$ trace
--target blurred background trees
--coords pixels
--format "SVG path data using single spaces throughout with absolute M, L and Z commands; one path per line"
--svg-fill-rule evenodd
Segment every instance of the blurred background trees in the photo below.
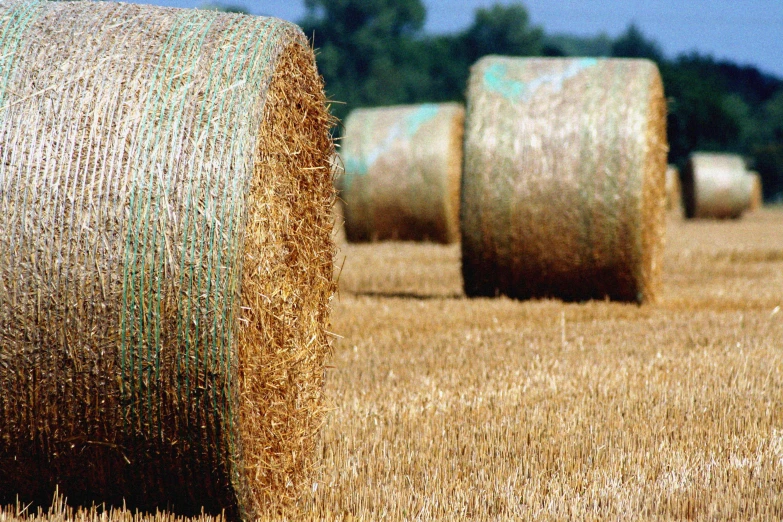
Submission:
M 317 50 L 319 68 L 325 79 L 330 97 L 346 104 L 334 106 L 336 114 L 342 119 L 350 108 L 414 102 L 426 97 L 426 92 L 421 92 L 421 85 L 426 82 L 427 69 L 421 66 L 426 59 L 422 43 L 423 39 L 422 30 L 425 19 L 425 8 L 419 0 L 305 0 L 306 14 L 301 24 L 307 35 L 312 37 Z
M 305 0 L 306 15 L 301 24 L 306 34 L 311 37 L 317 50 L 319 68 L 325 79 L 328 93 L 332 99 L 343 103 L 334 106 L 334 112 L 341 119 L 354 107 L 437 101 L 463 100 L 470 65 L 486 54 L 529 56 L 540 55 L 543 49 L 543 32 L 540 28 L 531 26 L 527 10 L 521 4 L 506 6 L 497 5 L 476 11 L 473 23 L 464 32 L 442 35 L 431 35 L 423 33 L 426 11 L 420 0 Z
M 588 38 L 569 35 L 547 35 L 542 28 L 532 25 L 524 4 L 498 5 L 476 10 L 472 24 L 462 32 L 432 35 L 423 32 L 426 10 L 421 0 L 305 0 L 306 14 L 300 24 L 314 43 L 320 70 L 324 77 L 335 115 L 342 120 L 355 107 L 443 101 L 463 101 L 470 65 L 486 54 L 518 56 L 590 56 L 646 58 L 658 63 L 664 80 L 669 110 L 670 162 L 681 166 L 693 150 L 738 152 L 745 155 L 763 177 L 765 198 L 783 200 L 783 80 L 763 73 L 753 67 L 739 65 L 696 53 L 667 57 L 656 42 L 648 38 L 633 24 L 616 39 L 603 34 Z

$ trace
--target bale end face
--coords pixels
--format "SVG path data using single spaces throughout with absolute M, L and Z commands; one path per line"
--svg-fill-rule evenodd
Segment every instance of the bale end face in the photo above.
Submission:
M 243 304 L 238 337 L 240 373 L 239 434 L 244 446 L 240 471 L 247 485 L 247 505 L 253 505 L 253 514 L 289 508 L 311 484 L 311 477 L 317 466 L 315 451 L 318 433 L 326 411 L 324 392 L 325 361 L 332 351 L 329 329 L 331 299 L 336 289 L 332 277 L 335 252 L 332 210 L 336 201 L 330 163 L 334 148 L 329 132 L 332 122 L 311 48 L 298 43 L 289 46 L 279 59 L 266 101 L 264 122 L 259 133 L 259 155 L 248 198 L 249 221 L 246 235 L 242 287 Z

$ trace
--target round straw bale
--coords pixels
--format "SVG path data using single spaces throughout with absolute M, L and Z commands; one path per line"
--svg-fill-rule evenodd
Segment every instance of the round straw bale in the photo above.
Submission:
M 345 170 L 340 186 L 345 215 L 345 229 L 348 241 L 355 242 L 386 240 L 427 240 L 444 243 L 456 242 L 459 238 L 459 192 L 461 172 L 464 107 L 455 103 L 357 109 L 347 117 L 341 149 Z
M 679 171 L 675 165 L 668 165 L 666 172 L 666 188 L 667 210 L 672 211 L 680 211 L 682 207 L 682 192 Z
M 745 162 L 741 156 L 733 154 L 709 153 L 696 152 L 692 154 L 682 173 L 682 180 L 686 218 L 737 219 L 750 207 L 752 192 L 752 179 L 747 174 Z
M 277 19 L 103 2 L 4 1 L 0 5 L 0 297 L 0 499 L 50 503 L 55 487 L 73 503 L 106 502 L 147 510 L 160 507 L 191 515 L 201 510 L 246 519 L 287 508 L 311 481 L 317 430 L 322 423 L 324 360 L 331 348 L 328 330 L 334 248 L 331 217 L 334 189 L 329 162 L 333 151 L 323 87 L 307 40 L 297 27 Z
M 644 60 L 560 59 L 528 59 L 490 56 L 473 65 L 468 88 L 464 169 L 461 201 L 462 267 L 466 295 L 489 296 L 501 293 L 516 298 L 553 296 L 568 300 L 599 298 L 641 302 L 653 300 L 659 290 L 665 207 L 665 174 L 666 166 L 665 103 L 660 75 L 654 63 Z
M 751 177 L 751 196 L 749 208 L 749 211 L 755 211 L 759 209 L 763 206 L 763 187 L 760 175 L 755 171 L 750 171 L 749 174 Z

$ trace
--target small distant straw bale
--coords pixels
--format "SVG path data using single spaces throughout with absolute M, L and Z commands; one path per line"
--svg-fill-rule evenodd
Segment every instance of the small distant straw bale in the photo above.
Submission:
M 667 208 L 670 211 L 681 212 L 682 206 L 682 191 L 679 171 L 675 165 L 668 165 L 666 173 L 666 186 Z
M 345 172 L 340 184 L 340 198 L 344 201 L 345 229 L 347 239 L 352 242 L 387 240 L 406 240 L 451 243 L 459 241 L 459 196 L 462 162 L 462 144 L 464 124 L 464 106 L 454 103 L 356 109 L 347 117 L 341 151 Z
M 750 171 L 749 174 L 752 179 L 751 197 L 749 211 L 755 211 L 759 209 L 763 206 L 763 187 L 760 174 L 755 171 Z
M 347 240 L 345 232 L 343 202 L 338 199 L 335 203 L 333 210 L 334 234 L 335 240 L 338 245 L 346 243 Z M 340 185 L 342 177 L 344 176 L 344 169 L 342 159 L 338 154 L 334 154 L 331 161 L 331 166 L 336 187 Z
M 741 156 L 732 154 L 696 152 L 692 154 L 682 174 L 683 191 L 686 217 L 691 218 L 737 219 L 750 208 L 753 189 L 752 178 L 748 175 L 745 162 Z
M 74 504 L 103 503 L 144 510 L 167 508 L 181 514 L 212 513 L 247 519 L 287 510 L 313 481 L 316 439 L 324 414 L 324 362 L 331 349 L 329 328 L 334 249 L 331 215 L 335 194 L 329 162 L 334 149 L 328 128 L 332 125 L 312 51 L 300 28 L 280 20 L 198 10 L 166 9 L 129 3 L 0 1 L 0 371 L 0 504 L 19 501 L 49 505 L 56 488 Z
M 553 296 L 568 300 L 599 298 L 640 302 L 653 301 L 659 292 L 665 218 L 665 180 L 667 145 L 665 127 L 666 107 L 660 75 L 655 64 L 647 60 L 510 58 L 493 56 L 482 59 L 472 68 L 468 91 L 465 146 L 465 164 L 461 205 L 462 266 L 466 295 L 491 296 L 499 293 L 518 298 Z

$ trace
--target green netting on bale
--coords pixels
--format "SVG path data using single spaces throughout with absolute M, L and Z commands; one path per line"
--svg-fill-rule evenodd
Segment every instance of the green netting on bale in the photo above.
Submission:
M 56 486 L 72 501 L 122 503 L 144 509 L 168 507 L 184 513 L 225 511 L 232 517 L 252 518 L 271 506 L 278 509 L 300 493 L 311 470 L 313 439 L 322 415 L 323 359 L 330 349 L 327 330 L 332 270 L 331 206 L 333 199 L 329 121 L 311 50 L 299 28 L 277 19 L 103 2 L 0 2 L 0 230 L 0 403 L 0 501 L 29 500 L 48 503 Z M 259 367 L 269 367 L 259 385 Z M 256 302 L 257 291 L 266 296 L 263 305 Z M 266 411 L 269 425 L 257 420 Z

